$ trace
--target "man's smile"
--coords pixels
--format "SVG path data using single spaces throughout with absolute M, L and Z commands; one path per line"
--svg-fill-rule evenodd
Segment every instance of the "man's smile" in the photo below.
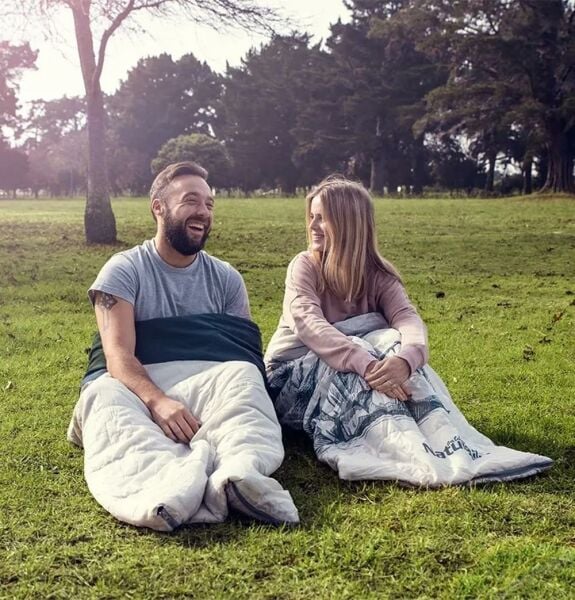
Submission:
M 203 233 L 205 231 L 206 227 L 203 223 L 197 222 L 188 222 L 187 224 L 187 228 L 199 233 Z

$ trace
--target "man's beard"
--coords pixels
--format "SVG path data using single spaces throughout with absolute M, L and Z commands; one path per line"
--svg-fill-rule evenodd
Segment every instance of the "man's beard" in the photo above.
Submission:
M 186 222 L 178 222 L 173 219 L 170 211 L 166 211 L 164 218 L 164 234 L 171 247 L 179 253 L 185 256 L 190 256 L 198 253 L 204 247 L 209 235 L 210 231 L 206 226 L 202 238 L 196 242 L 190 239 L 187 229 Z

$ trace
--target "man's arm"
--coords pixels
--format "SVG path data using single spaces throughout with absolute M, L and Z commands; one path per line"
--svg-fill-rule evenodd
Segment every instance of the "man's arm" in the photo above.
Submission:
M 166 396 L 152 381 L 142 365 L 135 356 L 136 337 L 135 332 L 134 307 L 128 302 L 105 292 L 95 291 L 94 302 L 97 322 L 106 359 L 108 372 L 139 397 L 149 409 L 153 419 L 170 439 L 176 442 L 188 443 L 201 425 L 183 404 Z

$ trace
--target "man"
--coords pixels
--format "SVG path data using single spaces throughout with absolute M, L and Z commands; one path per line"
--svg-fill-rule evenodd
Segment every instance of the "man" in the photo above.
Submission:
M 228 264 L 202 251 L 213 225 L 214 200 L 205 169 L 194 163 L 171 164 L 157 176 L 150 190 L 151 211 L 158 227 L 154 239 L 112 257 L 102 269 L 88 293 L 94 305 L 103 355 L 97 342 L 69 432 L 70 440 L 84 446 L 86 457 L 86 478 L 91 491 L 102 505 L 123 521 L 168 531 L 183 523 L 221 521 L 226 517 L 228 505 L 256 519 L 276 523 L 298 521 L 297 512 L 289 495 L 269 476 L 284 460 L 280 429 L 263 383 L 259 333 L 251 320 L 247 292 L 240 274 Z

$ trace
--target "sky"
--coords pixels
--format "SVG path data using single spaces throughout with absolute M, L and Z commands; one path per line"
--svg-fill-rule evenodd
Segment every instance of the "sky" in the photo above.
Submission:
M 114 92 L 121 81 L 140 58 L 157 55 L 166 52 L 176 58 L 191 52 L 199 59 L 207 62 L 215 71 L 224 72 L 227 61 L 236 66 L 250 48 L 261 44 L 265 38 L 238 30 L 216 31 L 208 27 L 172 19 L 146 18 L 139 20 L 146 32 L 132 32 L 119 29 L 110 40 L 102 78 L 102 87 L 106 93 Z M 21 77 L 19 98 L 22 103 L 38 98 L 49 99 L 83 94 L 83 87 L 74 39 L 72 17 L 66 12 L 61 12 L 50 36 L 45 41 L 36 35 L 26 37 L 34 49 L 39 50 L 35 71 L 25 71 Z M 314 43 L 329 35 L 329 25 L 339 19 L 348 20 L 348 11 L 340 0 L 276 0 L 276 4 L 290 14 L 298 29 L 312 34 Z M 13 43 L 20 40 L 12 38 Z

